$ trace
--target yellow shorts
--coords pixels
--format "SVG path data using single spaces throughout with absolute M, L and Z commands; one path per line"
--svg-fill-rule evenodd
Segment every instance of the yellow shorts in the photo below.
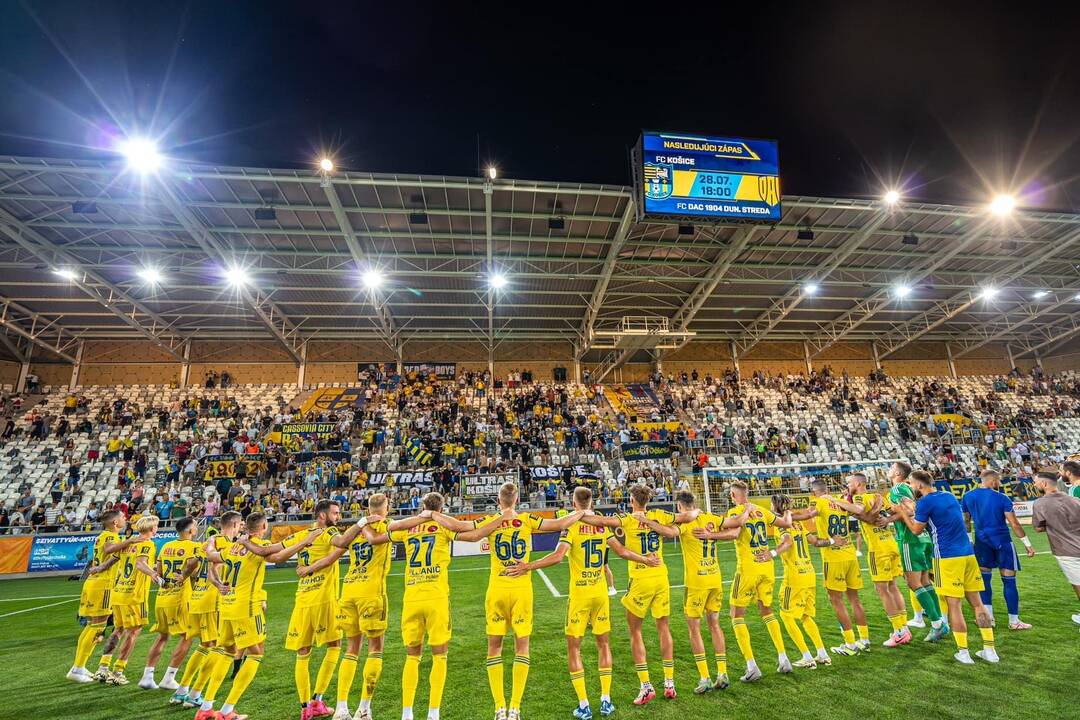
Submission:
M 816 585 L 792 588 L 786 582 L 782 582 L 780 588 L 780 613 L 787 613 L 799 618 L 808 616 L 812 618 L 816 616 Z
M 140 628 L 148 622 L 148 607 L 145 601 L 137 604 L 112 604 L 112 611 L 114 622 L 114 628 L 119 629 Z
M 858 590 L 863 588 L 863 582 L 858 561 L 854 559 L 823 562 L 824 585 L 827 590 L 835 591 Z
M 889 582 L 903 575 L 899 552 L 888 551 L 878 552 L 872 551 L 868 552 L 868 564 L 871 576 L 872 582 Z
M 173 636 L 186 635 L 187 631 L 187 614 L 185 606 L 179 605 L 165 607 L 155 606 L 155 623 L 150 632 Z
M 670 586 L 667 577 L 631 581 L 626 594 L 621 599 L 622 604 L 631 614 L 643 619 L 650 612 L 655 619 L 664 618 L 670 616 Z
M 734 575 L 729 595 L 729 604 L 734 607 L 746 607 L 757 600 L 766 606 L 771 606 L 773 599 L 773 592 L 776 578 L 770 573 L 754 573 L 745 575 L 737 571 Z
M 265 630 L 265 622 L 262 614 L 252 617 L 233 619 L 220 618 L 218 637 L 220 645 L 224 647 L 234 647 L 238 650 L 254 646 L 265 642 L 266 637 Z
M 207 643 L 216 642 L 218 638 L 219 618 L 219 613 L 216 611 L 212 612 L 200 613 L 189 613 L 186 618 L 186 638 L 199 638 L 202 643 Z
M 963 598 L 967 592 L 980 592 L 984 589 L 984 585 L 978 563 L 974 555 L 968 555 L 957 557 L 935 559 L 935 585 L 938 590 L 938 594 L 946 597 Z
M 401 629 L 403 644 L 407 647 L 422 645 L 426 634 L 428 644 L 432 646 L 444 645 L 450 641 L 452 633 L 449 598 L 430 601 L 403 603 Z
M 88 581 L 83 584 L 80 596 L 79 615 L 88 618 L 106 617 L 111 614 L 111 583 L 96 583 L 92 581 Z
M 356 637 L 362 635 L 370 637 L 378 637 L 384 634 L 388 626 L 388 599 L 384 596 L 350 598 L 339 601 L 336 620 L 339 628 L 348 637 Z
M 722 606 L 722 586 L 713 588 L 686 588 L 684 607 L 684 616 L 692 618 L 700 618 L 707 613 L 718 613 Z
M 315 646 L 322 646 L 342 638 L 337 622 L 337 602 L 325 602 L 315 606 L 294 606 L 290 619 L 285 644 L 286 649 L 293 650 Z
M 486 634 L 493 636 L 504 636 L 512 632 L 518 638 L 531 636 L 533 629 L 533 591 L 531 585 L 513 589 L 487 589 L 485 600 Z
M 584 597 L 575 597 L 572 593 L 568 600 L 565 628 L 565 635 L 579 638 L 584 636 L 587 628 L 591 627 L 594 636 L 606 635 L 611 631 L 609 598 L 607 594 Z

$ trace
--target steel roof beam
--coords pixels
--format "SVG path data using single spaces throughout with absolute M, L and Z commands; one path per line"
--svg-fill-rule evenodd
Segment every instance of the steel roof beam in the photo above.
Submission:
M 34 344 L 72 363 L 76 362 L 75 357 L 67 352 L 76 345 L 81 339 L 57 324 L 57 319 L 49 320 L 20 304 L 0 296 L 0 326 Z M 20 359 L 24 363 L 27 353 L 19 353 Z M 46 340 L 47 335 L 55 339 L 51 342 Z M 29 331 L 23 326 L 29 322 Z
M 587 305 L 579 330 L 581 338 L 581 347 L 586 351 L 591 342 L 595 322 L 605 298 L 616 265 L 619 261 L 619 256 L 626 242 L 636 214 L 636 202 L 632 197 L 627 203 L 620 221 L 607 252 L 603 266 L 600 272 Z

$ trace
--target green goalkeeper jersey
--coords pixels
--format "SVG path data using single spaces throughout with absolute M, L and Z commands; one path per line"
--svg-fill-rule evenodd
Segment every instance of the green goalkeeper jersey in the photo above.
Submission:
M 912 544 L 927 543 L 933 543 L 927 531 L 915 536 L 903 521 L 898 521 L 893 523 L 897 538 L 897 542 L 901 544 L 906 543 Z M 894 506 L 902 503 L 903 499 L 907 498 L 915 502 L 916 499 L 913 491 L 910 486 L 905 483 L 901 483 L 890 488 L 889 499 Z

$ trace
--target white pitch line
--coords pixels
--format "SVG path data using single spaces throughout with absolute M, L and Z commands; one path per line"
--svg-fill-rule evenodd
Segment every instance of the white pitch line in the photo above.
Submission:
M 81 597 L 78 595 L 53 595 L 49 596 L 24 597 L 18 598 L 0 598 L 0 602 L 29 601 L 35 600 L 76 598 Z
M 0 618 L 4 618 L 24 613 L 56 606 L 72 602 L 75 600 L 73 599 L 69 599 L 65 600 L 62 600 L 58 602 L 48 604 L 19 610 L 3 614 L 0 614 Z
M 554 585 L 542 569 L 537 569 L 536 572 L 554 597 L 561 597 L 561 595 Z

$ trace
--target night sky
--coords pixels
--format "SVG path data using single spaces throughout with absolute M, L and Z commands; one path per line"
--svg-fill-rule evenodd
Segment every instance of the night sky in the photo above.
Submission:
M 708 4 L 648 3 L 559 3 L 274 2 L 23 2 L 0 0 L 0 155 L 100 156 L 113 127 L 152 133 L 174 157 L 214 163 L 306 168 L 327 147 L 342 166 L 363 171 L 475 175 L 489 160 L 506 176 L 546 180 L 629 183 L 627 151 L 642 127 L 779 139 L 785 193 L 864 197 L 901 182 L 910 194 L 932 201 L 980 201 L 997 190 L 1020 191 L 1029 205 L 1074 211 L 1080 204 L 1080 9 L 1056 3 L 878 2 Z

